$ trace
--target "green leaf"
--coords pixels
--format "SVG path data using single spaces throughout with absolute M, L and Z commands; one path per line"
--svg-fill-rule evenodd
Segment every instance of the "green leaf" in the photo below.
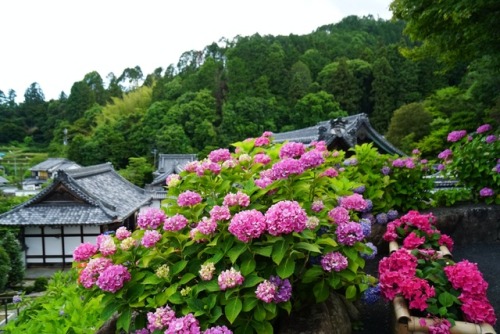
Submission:
M 439 294 L 438 299 L 441 305 L 447 308 L 448 307 L 452 306 L 456 298 L 448 292 L 447 293 L 446 291 Z
M 270 257 L 272 253 L 273 247 L 272 245 L 268 245 L 270 246 L 261 247 L 263 248 L 257 247 L 253 250 L 254 252 L 255 253 L 266 257 Z
M 243 312 L 248 312 L 255 308 L 258 302 L 258 300 L 256 297 L 250 296 L 245 296 L 245 297 L 243 300 L 243 309 L 242 307 Z
M 139 284 L 135 284 L 125 293 L 125 297 L 129 303 L 131 303 L 137 301 L 140 295 L 144 292 L 145 288 L 143 285 Z
M 355 285 L 351 285 L 349 286 L 348 286 L 345 292 L 345 296 L 347 300 L 351 300 L 351 301 L 355 300 L 356 296 L 357 290 Z
M 254 270 L 256 266 L 256 262 L 251 256 L 250 258 L 246 260 L 241 264 L 240 268 L 242 275 L 246 276 L 247 275 L 254 271 Z
M 295 249 L 303 249 L 308 251 L 317 253 L 321 253 L 321 251 L 317 245 L 316 244 L 312 244 L 305 242 L 300 242 L 293 245 Z
M 185 273 L 179 282 L 179 284 L 185 284 L 187 283 L 196 277 L 194 274 L 190 273 L 186 273 L 186 275 Z
M 266 315 L 266 311 L 263 306 L 259 303 L 255 309 L 254 312 L 254 319 L 259 322 L 263 321 L 265 319 Z
M 180 273 L 186 266 L 188 262 L 185 260 L 181 260 L 172 265 L 171 270 L 171 276 L 174 276 Z
M 285 241 L 285 240 L 280 239 L 282 240 L 278 240 L 273 246 L 272 259 L 278 266 L 280 264 L 282 260 L 285 256 L 287 249 L 287 245 Z
M 125 308 L 120 315 L 117 321 L 117 329 L 122 329 L 126 331 L 124 332 L 128 332 L 130 324 L 131 316 L 131 309 L 129 308 Z
M 146 285 L 150 284 L 155 285 L 160 283 L 164 281 L 164 280 L 160 278 L 154 274 L 150 273 L 141 283 L 141 284 Z
M 241 300 L 237 297 L 229 300 L 224 309 L 226 317 L 231 324 L 233 323 L 240 313 L 242 309 L 242 304 Z
M 245 277 L 245 279 L 243 283 L 243 287 L 248 288 L 248 287 L 252 287 L 263 281 L 264 281 L 264 279 L 255 274 L 250 274 L 249 276 Z
M 316 284 L 314 285 L 313 290 L 314 295 L 316 299 L 316 302 L 319 303 L 324 301 L 328 299 L 329 295 L 329 288 L 323 279 Z
M 317 280 L 317 278 L 324 274 L 324 272 L 322 268 L 318 266 L 314 266 L 308 269 L 307 269 L 303 276 L 302 281 L 304 283 L 309 283 Z
M 247 246 L 246 244 L 241 242 L 237 242 L 227 253 L 230 259 L 232 264 L 236 263 L 237 260 L 240 255 L 246 250 Z
M 282 278 L 286 278 L 290 277 L 293 273 L 295 269 L 295 260 L 291 257 L 287 257 L 284 261 L 279 264 L 276 270 L 277 274 Z
M 120 306 L 120 304 L 119 302 L 115 300 L 106 305 L 102 313 L 103 319 L 107 319 L 111 318 L 113 314 L 117 311 Z
M 253 328 L 255 329 L 257 333 L 268 334 L 272 334 L 274 330 L 270 322 L 268 321 L 252 321 L 251 323 Z

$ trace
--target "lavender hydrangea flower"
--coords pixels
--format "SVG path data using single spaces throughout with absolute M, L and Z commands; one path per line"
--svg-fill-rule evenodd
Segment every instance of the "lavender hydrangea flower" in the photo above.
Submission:
M 353 246 L 356 242 L 361 241 L 364 237 L 363 231 L 361 226 L 359 223 L 352 222 L 348 223 L 342 224 L 337 227 L 337 239 L 339 243 L 345 245 L 349 246 Z
M 479 193 L 481 197 L 490 197 L 494 195 L 494 191 L 490 188 L 485 187 L 481 189 Z
M 387 217 L 389 221 L 391 221 L 397 219 L 399 214 L 397 210 L 392 209 L 387 212 Z
M 387 175 L 390 174 L 391 170 L 390 167 L 386 166 L 385 166 L 381 168 L 381 172 L 383 175 Z
M 280 277 L 276 276 L 271 276 L 270 278 L 270 282 L 277 286 L 274 297 L 274 302 L 277 303 L 285 302 L 289 300 L 290 300 L 292 293 L 292 288 L 289 280 L 287 279 L 281 279 Z
M 361 257 L 365 258 L 363 259 L 371 260 L 375 258 L 378 252 L 378 250 L 376 246 L 373 243 L 369 242 L 365 244 L 372 250 L 372 252 L 371 254 L 361 253 Z
M 346 257 L 339 252 L 331 252 L 324 255 L 321 260 L 322 269 L 328 272 L 334 271 L 337 272 L 344 270 L 348 265 L 348 261 Z
M 368 237 L 371 233 L 371 221 L 365 218 L 360 220 L 360 224 L 363 232 L 364 237 Z
M 383 225 L 388 223 L 388 218 L 386 213 L 380 213 L 376 215 L 376 222 L 379 224 Z

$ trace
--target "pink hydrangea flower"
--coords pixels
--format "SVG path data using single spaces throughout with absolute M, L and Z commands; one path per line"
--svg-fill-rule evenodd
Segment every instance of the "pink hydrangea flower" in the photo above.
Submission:
M 214 326 L 216 327 L 211 327 L 205 330 L 202 334 L 233 334 L 233 332 L 225 326 Z
M 155 310 L 155 312 L 148 312 L 147 315 L 148 324 L 147 327 L 152 333 L 156 330 L 162 330 L 168 327 L 168 325 L 175 317 L 175 312 L 167 305 L 164 307 L 160 307 Z
M 334 168 L 331 167 L 327 169 L 321 174 L 321 176 L 326 177 L 333 178 L 338 176 L 338 171 Z
M 236 236 L 240 241 L 245 242 L 249 242 L 251 239 L 260 237 L 266 229 L 266 221 L 264 215 L 258 210 L 253 209 L 251 210 L 242 211 L 234 215 L 234 217 L 232 218 L 228 228 L 229 232 Z
M 121 289 L 125 283 L 131 279 L 131 276 L 126 267 L 122 265 L 111 265 L 105 269 L 99 276 L 97 280 L 96 284 L 101 290 L 110 292 L 114 293 Z
M 334 271 L 337 272 L 344 270 L 348 265 L 348 261 L 346 257 L 339 252 L 331 252 L 324 255 L 321 260 L 322 269 L 328 272 Z
M 487 323 L 493 326 L 495 325 L 497 320 L 494 309 L 487 299 L 486 297 L 478 297 L 471 295 L 463 294 L 458 297 L 462 304 L 461 309 L 465 316 L 466 321 L 479 324 L 482 323 Z
M 200 334 L 201 332 L 198 320 L 190 313 L 185 316 L 179 318 L 175 318 L 171 320 L 166 331 L 163 333 L 168 334 Z
M 115 234 L 118 240 L 123 240 L 131 236 L 131 232 L 127 230 L 128 229 L 124 226 L 122 226 L 117 229 Z
M 201 221 L 198 223 L 196 227 L 199 232 L 205 235 L 210 235 L 214 233 L 216 231 L 217 227 L 217 223 L 216 221 L 212 219 L 207 217 L 203 217 Z
M 349 212 L 346 208 L 339 206 L 338 206 L 328 212 L 328 215 L 334 222 L 335 223 L 340 225 L 341 224 L 347 223 L 350 219 Z
M 336 232 L 337 234 L 337 239 L 339 243 L 349 246 L 353 246 L 357 242 L 363 240 L 364 238 L 363 230 L 360 224 L 355 222 L 350 222 L 338 225 Z
M 202 201 L 202 197 L 196 192 L 188 190 L 178 195 L 177 204 L 182 207 L 189 206 L 193 206 L 200 203 Z
M 265 165 L 267 165 L 271 160 L 271 159 L 267 154 L 263 153 L 259 153 L 255 155 L 253 159 L 255 163 L 259 163 Z
M 216 175 L 220 173 L 221 169 L 221 166 L 217 163 L 207 159 L 198 163 L 198 164 L 195 171 L 197 175 L 201 177 L 201 176 L 205 175 L 205 172 L 208 171 Z
M 311 206 L 311 210 L 315 212 L 319 212 L 324 209 L 324 204 L 321 200 L 317 200 L 313 202 Z
M 229 209 L 228 206 L 223 205 L 225 206 L 214 206 L 210 211 L 210 217 L 215 221 L 223 221 L 228 220 L 231 218 L 231 214 Z
M 90 243 L 82 243 L 74 250 L 73 255 L 73 259 L 76 261 L 85 261 L 92 257 L 92 256 L 96 254 L 98 248 L 97 246 Z
M 166 217 L 164 211 L 158 208 L 148 208 L 148 209 L 141 211 L 138 216 L 137 221 L 137 226 L 141 229 L 157 229 L 165 221 Z
M 340 198 L 340 206 L 348 210 L 353 210 L 361 212 L 362 211 L 366 209 L 368 204 L 361 194 L 355 193 L 354 194 Z
M 99 235 L 97 238 L 97 246 L 100 252 L 103 256 L 107 256 L 112 255 L 116 252 L 116 246 L 113 239 L 110 235 Z
M 229 150 L 227 149 L 222 148 L 213 151 L 209 153 L 208 157 L 213 163 L 223 162 L 227 160 L 231 159 L 231 154 Z
M 276 162 L 271 168 L 271 179 L 274 180 L 286 179 L 292 175 L 301 175 L 304 171 L 304 165 L 298 160 L 290 158 L 285 158 L 280 161 Z
M 283 234 L 288 234 L 294 232 L 298 233 L 302 231 L 306 228 L 307 221 L 308 219 L 305 211 L 297 201 L 281 201 L 271 206 L 267 211 L 265 215 L 267 230 L 271 235 L 277 236 Z
M 222 272 L 221 273 L 218 277 L 218 284 L 221 290 L 225 290 L 231 288 L 233 288 L 239 285 L 242 285 L 244 281 L 244 278 L 241 273 L 233 268 L 229 269 L 231 270 L 226 270 Z
M 453 131 L 448 134 L 447 141 L 450 142 L 456 142 L 463 138 L 467 135 L 467 132 L 464 130 L 456 130 L 458 131 Z
M 453 154 L 451 150 L 449 149 L 445 149 L 445 150 L 441 152 L 438 154 L 438 158 L 444 160 L 449 160 L 452 156 Z
M 162 237 L 160 233 L 156 230 L 146 230 L 143 237 L 141 241 L 141 243 L 144 247 L 149 248 L 154 247 L 154 246 L 161 238 Z
M 270 144 L 270 139 L 268 137 L 262 136 L 257 138 L 256 137 L 254 145 L 257 147 L 265 146 Z
M 265 280 L 258 285 L 256 291 L 256 297 L 266 303 L 270 303 L 274 300 L 274 296 L 276 292 L 277 288 L 277 286 L 269 281 Z
M 104 271 L 108 267 L 114 263 L 108 258 L 95 258 L 90 260 L 87 265 L 80 273 L 78 278 L 78 282 L 84 287 L 88 289 L 92 287 L 95 284 L 100 273 Z
M 250 203 L 250 197 L 246 194 L 240 191 L 239 190 L 236 194 L 232 193 L 227 194 L 224 199 L 223 201 L 223 205 L 231 207 L 231 206 L 235 206 L 238 205 L 242 207 L 247 207 Z
M 315 149 L 306 152 L 300 157 L 299 161 L 303 164 L 305 169 L 308 169 L 313 168 L 319 166 L 323 164 L 325 160 L 321 151 Z
M 493 127 L 489 124 L 484 124 L 480 126 L 479 126 L 476 131 L 477 134 L 479 134 L 487 132 L 491 130 L 492 128 Z
M 188 223 L 188 221 L 186 217 L 181 214 L 175 214 L 175 215 L 166 219 L 163 226 L 163 229 L 167 231 L 178 231 L 184 228 Z
M 281 148 L 279 153 L 279 157 L 282 159 L 287 158 L 294 158 L 302 156 L 305 152 L 305 145 L 301 143 L 295 142 L 289 142 L 284 144 Z

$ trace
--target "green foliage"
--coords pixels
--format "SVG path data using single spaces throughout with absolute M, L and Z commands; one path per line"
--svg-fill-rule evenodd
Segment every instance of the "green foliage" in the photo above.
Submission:
M 81 298 L 81 290 L 76 283 L 76 272 L 72 270 L 67 272 L 57 272 L 51 279 L 48 285 L 46 293 L 36 298 L 32 298 L 28 295 L 21 296 L 23 309 L 18 317 L 13 321 L 8 323 L 3 329 L 6 334 L 23 333 L 58 333 L 63 334 L 70 333 L 79 334 L 92 333 L 96 331 L 102 324 L 107 319 L 103 317 L 102 295 L 93 296 L 86 299 Z
M 46 290 L 48 285 L 49 280 L 45 277 L 38 277 L 35 279 L 34 286 L 34 292 L 41 292 Z
M 10 260 L 9 256 L 3 247 L 3 246 L 0 245 L 0 292 L 4 291 L 6 286 L 8 282 L 8 275 L 10 268 Z
M 22 251 L 20 243 L 12 232 L 8 231 L 3 237 L 0 241 L 0 245 L 2 245 L 4 249 L 7 253 L 9 257 L 10 261 L 10 266 L 8 274 L 8 280 L 7 282 L 8 286 L 13 287 L 21 284 L 24 277 L 25 270 L 23 261 L 22 256 Z
M 470 191 L 472 199 L 476 201 L 483 201 L 489 204 L 500 204 L 500 163 L 499 159 L 500 153 L 500 142 L 498 129 L 493 130 L 490 124 L 486 124 L 478 128 L 479 131 L 468 133 L 463 132 L 463 137 L 456 141 L 453 138 L 453 132 L 449 133 L 448 140 L 451 144 L 449 148 L 451 155 L 446 154 L 441 161 L 444 166 L 443 174 L 452 176 L 458 180 L 460 185 L 464 187 Z M 488 192 L 483 190 L 488 188 Z
M 467 202 L 472 200 L 471 192 L 467 189 L 463 188 L 459 188 L 455 189 L 451 188 L 452 189 L 445 189 L 436 191 L 433 195 L 434 202 L 433 206 L 438 207 L 449 207 L 458 204 L 462 202 Z
M 125 178 L 130 182 L 140 187 L 144 187 L 144 184 L 151 183 L 152 179 L 153 166 L 149 163 L 146 158 L 142 157 L 138 158 L 129 158 L 129 164 L 125 170 L 119 170 L 119 174 Z

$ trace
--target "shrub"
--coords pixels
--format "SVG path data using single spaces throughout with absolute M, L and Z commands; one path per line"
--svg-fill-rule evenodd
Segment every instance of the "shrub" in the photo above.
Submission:
M 48 285 L 48 279 L 45 277 L 39 277 L 35 279 L 33 290 L 35 292 L 42 292 L 46 290 Z
M 181 174 L 172 176 L 167 180 L 168 195 L 162 210 L 150 208 L 138 217 L 138 230 L 131 232 L 121 228 L 113 235 L 100 235 L 96 245 L 84 243 L 75 250 L 74 256 L 80 284 L 87 289 L 87 297 L 105 292 L 103 317 L 107 318 L 116 312 L 120 314 L 117 325 L 126 331 L 148 328 L 151 332 L 182 324 L 207 330 L 216 326 L 225 326 L 242 333 L 269 333 L 273 331 L 272 323 L 279 314 L 325 301 L 332 291 L 337 291 L 353 302 L 375 281 L 363 272 L 366 258 L 374 257 L 374 246 L 366 243 L 364 238 L 370 233 L 370 222 L 361 221 L 362 212 L 369 210 L 368 201 L 361 195 L 352 191 L 361 185 L 349 179 L 342 166 L 343 152 L 328 152 L 324 143 L 314 143 L 308 148 L 298 143 L 273 144 L 266 132 L 262 137 L 235 143 L 235 154 L 226 149 L 212 151 L 206 160 L 190 163 Z
M 4 248 L 0 245 L 0 292 L 4 290 L 7 284 L 8 280 L 8 275 L 10 268 L 10 260 L 8 255 Z
M 483 124 L 473 133 L 468 133 L 464 130 L 456 130 L 449 133 L 447 139 L 451 146 L 447 149 L 441 152 L 438 156 L 441 161 L 440 168 L 445 175 L 456 177 L 461 185 L 471 191 L 472 199 L 476 201 L 483 201 L 489 204 L 493 203 L 500 204 L 500 138 L 498 133 L 494 133 L 492 127 L 488 124 Z

